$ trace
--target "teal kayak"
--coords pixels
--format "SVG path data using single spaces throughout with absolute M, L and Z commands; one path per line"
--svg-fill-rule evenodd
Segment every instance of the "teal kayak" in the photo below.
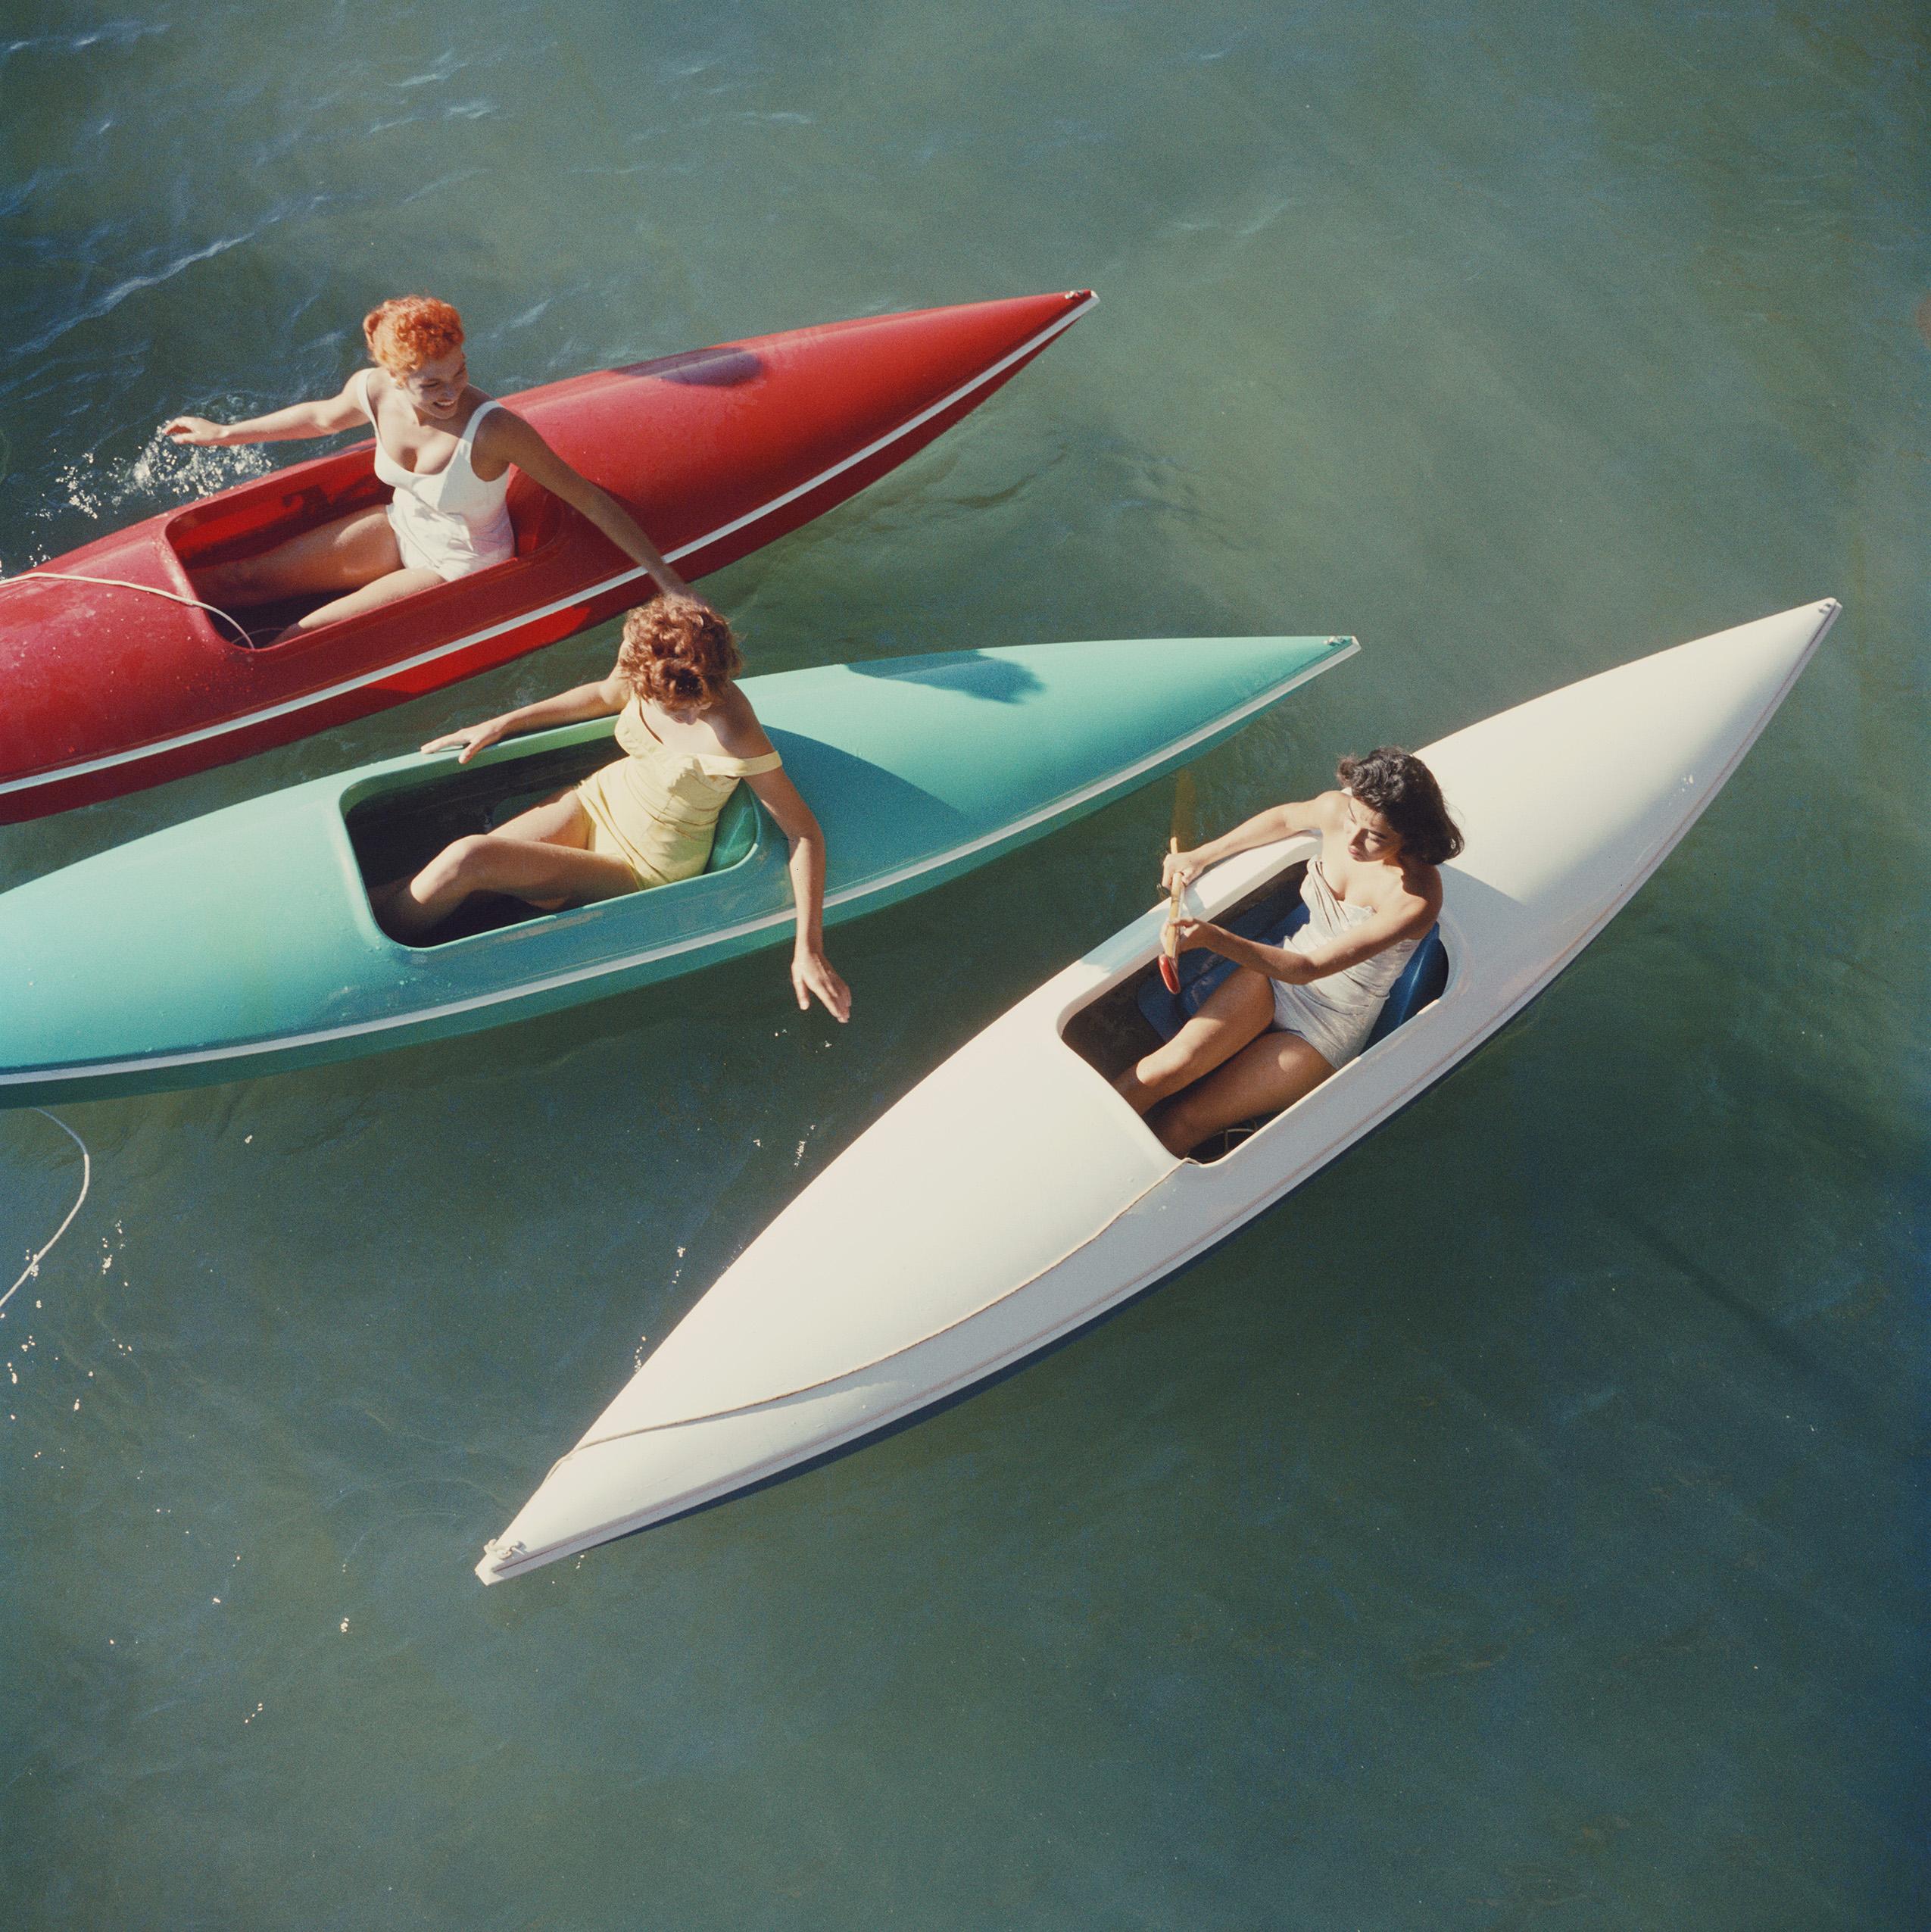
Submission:
M 608 719 L 509 740 L 459 768 L 451 754 L 411 755 L 312 782 L 155 832 L 0 894 L 0 1106 L 148 1091 L 260 1075 L 479 1030 L 625 991 L 789 939 L 794 920 L 785 840 L 744 786 L 726 806 L 708 871 L 679 883 L 545 916 L 514 900 L 491 900 L 417 946 L 393 941 L 375 922 L 369 888 L 413 869 L 452 838 L 482 829 L 617 756 Z M 753 677 L 746 691 L 827 837 L 827 924 L 893 904 L 1009 851 L 1193 758 L 1358 647 L 1347 638 L 1258 638 L 1063 643 L 888 660 Z

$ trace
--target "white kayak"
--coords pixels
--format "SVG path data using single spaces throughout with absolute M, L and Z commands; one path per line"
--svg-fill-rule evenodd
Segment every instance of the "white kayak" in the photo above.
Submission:
M 1422 748 L 1467 838 L 1465 855 L 1443 868 L 1446 986 L 1333 1078 L 1216 1157 L 1175 1159 L 1113 1092 L 1109 1076 L 1136 1050 L 1137 1000 L 1154 974 L 1165 901 L 1020 1001 L 928 1076 L 825 1170 L 733 1263 L 549 1475 L 476 1568 L 488 1584 L 700 1507 L 898 1423 L 1063 1340 L 1221 1242 L 1439 1078 L 1549 984 L 1651 875 L 1727 780 L 1839 614 L 1827 600 L 1683 645 L 1558 690 Z M 1315 844 L 1302 837 L 1241 854 L 1205 873 L 1190 894 L 1208 918 L 1286 902 Z

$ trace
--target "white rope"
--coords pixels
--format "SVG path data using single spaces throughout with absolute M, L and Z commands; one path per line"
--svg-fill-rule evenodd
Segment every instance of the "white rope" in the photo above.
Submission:
M 66 1132 L 80 1150 L 83 1164 L 80 1191 L 65 1218 L 48 1241 L 33 1255 L 21 1274 L 0 1298 L 0 1311 L 22 1285 L 37 1273 L 39 1263 L 71 1225 L 87 1196 L 91 1181 L 91 1157 L 85 1143 L 64 1122 L 44 1108 L 34 1109 Z
M 56 580 L 126 589 L 168 599 L 185 607 L 198 608 L 224 620 L 236 631 L 245 648 L 254 648 L 253 639 L 246 628 L 226 611 L 201 600 L 148 585 L 125 580 L 103 579 L 38 568 L 12 576 L 0 576 L 0 590 L 36 581 Z

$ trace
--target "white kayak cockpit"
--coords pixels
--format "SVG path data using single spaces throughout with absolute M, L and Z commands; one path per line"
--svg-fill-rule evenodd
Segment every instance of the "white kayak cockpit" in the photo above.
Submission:
M 1131 931 L 1141 942 L 1129 967 L 1109 977 L 1100 991 L 1075 1007 L 1062 1024 L 1065 1043 L 1109 1082 L 1177 1032 L 1231 969 L 1227 962 L 1203 950 L 1183 956 L 1179 963 L 1181 993 L 1169 993 L 1160 977 L 1156 922 L 1150 950 L 1141 926 Z M 1306 917 L 1300 890 L 1313 842 L 1299 838 L 1243 860 L 1237 867 L 1220 867 L 1188 896 L 1188 905 L 1230 930 L 1265 944 L 1281 944 Z M 1440 997 L 1449 978 L 1449 956 L 1439 930 L 1432 929 L 1390 991 L 1364 1053 L 1370 1053 L 1408 1019 Z M 1266 1116 L 1229 1128 L 1193 1153 L 1195 1163 L 1219 1160 L 1272 1117 Z

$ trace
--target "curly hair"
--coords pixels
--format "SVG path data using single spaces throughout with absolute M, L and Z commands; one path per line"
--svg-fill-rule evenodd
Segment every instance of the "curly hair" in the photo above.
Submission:
M 1437 866 L 1458 855 L 1464 848 L 1464 838 L 1449 813 L 1437 781 L 1422 760 L 1397 747 L 1381 747 L 1362 757 L 1345 757 L 1338 762 L 1336 779 L 1343 789 L 1386 819 L 1400 840 L 1403 853 L 1425 864 Z
M 742 659 L 728 623 L 707 604 L 691 596 L 666 596 L 632 610 L 625 619 L 618 661 L 619 672 L 638 694 L 661 707 L 702 708 L 716 701 L 742 669 Z
M 390 298 L 365 316 L 363 327 L 371 355 L 381 367 L 392 374 L 404 375 L 461 348 L 466 338 L 460 314 L 453 306 L 434 297 L 420 295 Z

